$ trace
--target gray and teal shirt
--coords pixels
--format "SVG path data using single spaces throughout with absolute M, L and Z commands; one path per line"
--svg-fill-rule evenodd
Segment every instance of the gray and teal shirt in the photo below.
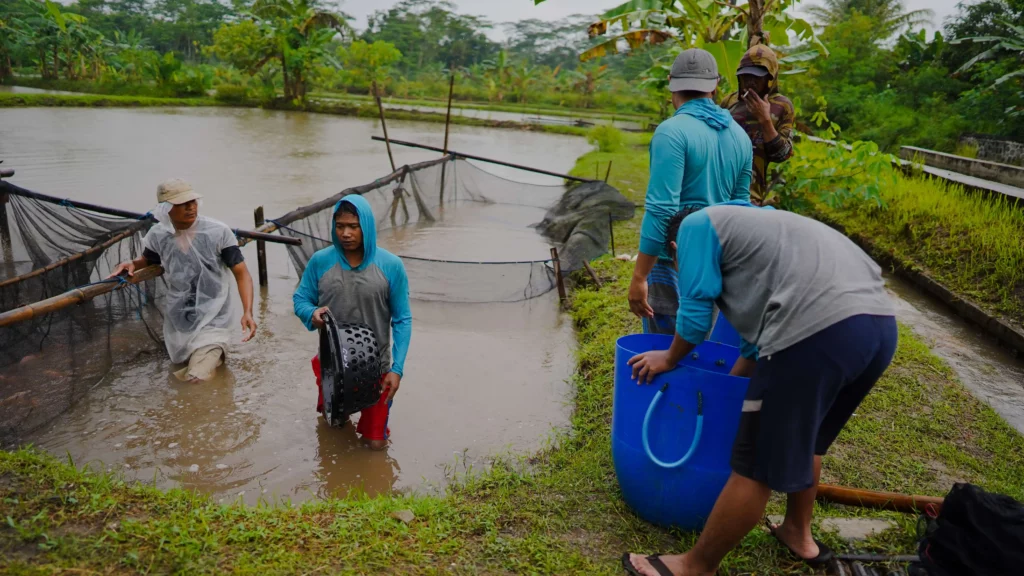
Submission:
M 712 325 L 712 310 L 715 302 L 744 340 L 743 355 L 749 359 L 758 353 L 767 356 L 784 349 L 844 319 L 858 315 L 893 316 L 894 309 L 885 290 L 880 267 L 847 237 L 820 222 L 789 212 L 754 207 L 747 202 L 728 202 L 693 213 L 683 220 L 677 238 L 679 261 L 678 279 L 680 296 L 676 326 L 678 335 L 692 344 L 701 344 Z
M 314 330 L 312 315 L 317 308 L 327 305 L 336 321 L 344 323 L 364 323 L 373 330 L 382 352 L 382 366 L 401 376 L 403 372 L 412 332 L 412 315 L 410 306 L 408 280 L 404 266 L 400 258 L 376 245 L 376 223 L 369 203 L 360 195 L 349 195 L 335 205 L 331 223 L 343 203 L 348 203 L 356 208 L 363 235 L 364 257 L 361 264 L 354 268 L 349 265 L 333 227 L 331 234 L 333 245 L 316 252 L 306 265 L 299 285 L 293 297 L 294 312 L 310 330 Z

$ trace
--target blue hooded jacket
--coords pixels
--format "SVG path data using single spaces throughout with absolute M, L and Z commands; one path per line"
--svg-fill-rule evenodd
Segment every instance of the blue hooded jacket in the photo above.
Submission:
M 653 136 L 650 146 L 650 177 L 645 199 L 645 213 L 642 221 L 639 251 L 644 254 L 666 258 L 665 245 L 668 220 L 684 206 L 708 206 L 732 200 L 749 200 L 753 154 L 750 140 L 743 128 L 736 124 L 729 113 L 718 106 L 709 97 L 688 101 L 676 111 L 673 117 L 661 123 Z
M 358 267 L 351 268 L 333 225 L 330 230 L 333 245 L 316 252 L 308 262 L 293 298 L 294 312 L 309 330 L 314 330 L 312 316 L 317 307 L 328 306 L 336 321 L 368 324 L 372 328 L 381 348 L 383 365 L 390 366 L 390 371 L 402 376 L 411 337 L 412 323 L 407 274 L 401 259 L 376 244 L 376 225 L 370 204 L 361 196 L 353 194 L 345 197 L 336 204 L 332 216 L 332 224 L 343 203 L 351 204 L 356 210 L 363 235 L 364 258 Z

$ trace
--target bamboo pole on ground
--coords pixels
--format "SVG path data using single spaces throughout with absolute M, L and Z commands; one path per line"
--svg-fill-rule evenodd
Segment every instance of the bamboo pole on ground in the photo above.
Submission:
M 822 501 L 852 506 L 909 513 L 920 513 L 933 510 L 937 514 L 941 509 L 945 498 L 874 491 L 824 484 L 820 484 L 817 490 L 816 499 Z
M 111 281 L 73 289 L 59 295 L 31 304 L 0 313 L 0 327 L 4 327 L 33 318 L 33 317 L 57 311 L 72 305 L 80 303 L 120 288 L 126 284 L 116 281 Z M 123 278 L 127 283 L 133 285 L 141 283 L 157 277 L 163 273 L 163 268 L 159 266 L 148 266 L 135 272 L 133 276 Z
M 384 110 L 381 98 L 379 93 L 377 84 L 375 80 L 372 85 L 376 102 L 378 106 L 380 119 L 382 125 L 382 129 L 384 134 L 384 138 L 391 167 L 393 172 L 396 171 L 396 167 L 391 148 L 390 140 L 388 136 Z
M 257 256 L 259 284 L 262 288 L 268 286 L 268 276 L 265 241 L 261 240 L 257 240 Z M 255 209 L 254 214 L 254 225 L 258 228 L 265 223 L 264 209 L 262 205 Z
M 564 283 L 564 279 L 561 270 L 557 249 L 552 247 L 550 251 L 556 278 L 556 285 L 558 292 L 560 301 L 564 303 L 566 299 L 566 291 Z

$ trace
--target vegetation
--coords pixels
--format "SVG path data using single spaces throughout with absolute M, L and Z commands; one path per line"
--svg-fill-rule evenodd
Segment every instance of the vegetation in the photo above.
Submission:
M 914 267 L 924 270 L 943 285 L 983 306 L 996 316 L 1005 316 L 1020 326 L 1024 324 L 1024 239 L 1020 236 L 1024 227 L 1024 214 L 1016 203 L 1006 198 L 993 198 L 933 179 L 894 174 L 892 179 L 879 188 L 876 202 L 856 193 L 844 196 L 842 202 L 823 202 L 815 195 L 796 194 L 784 197 L 790 207 L 839 224 L 849 233 L 868 239 L 878 250 Z M 832 161 L 836 148 L 808 142 L 798 145 L 797 162 L 816 165 L 819 172 L 846 170 L 842 162 Z M 852 187 L 872 185 L 879 179 L 867 168 L 851 177 Z M 805 177 L 814 177 L 800 165 L 787 168 L 788 173 L 798 173 Z
M 610 425 L 614 340 L 639 326 L 624 300 L 633 264 L 606 258 L 594 263 L 604 287 L 578 286 L 572 295 L 571 314 L 580 332 L 572 427 L 545 450 L 526 461 L 504 461 L 452 488 L 446 497 L 400 495 L 315 502 L 297 506 L 220 505 L 206 497 L 181 490 L 163 492 L 110 475 L 76 469 L 71 464 L 32 451 L 0 452 L 0 570 L 11 573 L 36 572 L 144 571 L 194 573 L 314 572 L 431 574 L 457 573 L 619 574 L 618 555 L 627 550 L 658 552 L 688 549 L 696 536 L 657 529 L 635 518 L 619 497 L 610 454 Z M 990 409 L 969 395 L 951 373 L 904 327 L 894 365 L 861 407 L 825 461 L 825 480 L 866 488 L 941 495 L 957 480 L 976 482 L 989 489 L 1024 499 L 1024 440 Z M 647 181 L 646 139 L 631 134 L 618 152 L 593 152 L 580 158 L 574 173 L 590 175 L 596 163 L 614 162 L 610 183 L 640 201 Z M 799 572 L 807 568 L 794 563 L 764 530 L 754 530 L 727 560 L 727 571 L 764 573 Z M 908 553 L 915 549 L 916 518 L 820 505 L 817 518 L 868 514 L 893 518 L 899 526 L 864 545 L 865 550 Z M 616 239 L 622 250 L 636 249 L 640 215 L 632 221 L 617 224 Z M 407 524 L 391 516 L 398 510 L 411 510 L 416 518 Z M 830 533 L 817 534 L 839 550 L 846 544 Z M 780 512 L 782 500 L 775 500 L 769 511 Z

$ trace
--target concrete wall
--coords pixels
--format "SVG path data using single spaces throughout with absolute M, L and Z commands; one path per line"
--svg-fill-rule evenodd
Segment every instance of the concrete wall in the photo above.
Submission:
M 1024 143 L 981 136 L 967 135 L 960 139 L 961 144 L 977 147 L 978 151 L 977 155 L 978 159 L 1020 166 L 1024 166 Z
M 1016 166 L 983 160 L 979 160 L 915 147 L 906 146 L 901 147 L 900 156 L 907 160 L 918 160 L 929 166 L 940 168 L 963 174 L 1012 186 L 1024 188 L 1024 168 Z

